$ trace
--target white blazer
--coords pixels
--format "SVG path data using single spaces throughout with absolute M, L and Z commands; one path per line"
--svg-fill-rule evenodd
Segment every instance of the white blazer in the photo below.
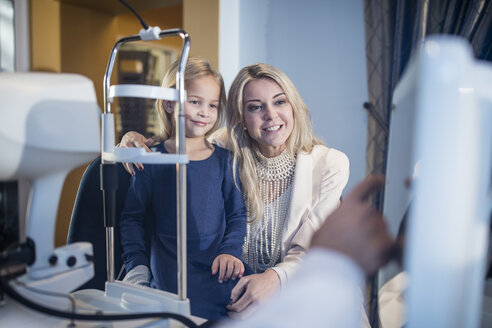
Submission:
M 349 161 L 346 155 L 338 150 L 321 145 L 316 145 L 310 155 L 304 152 L 299 153 L 297 157 L 288 216 L 284 226 L 282 234 L 281 257 L 280 262 L 272 268 L 280 277 L 281 285 L 285 284 L 292 275 L 299 265 L 305 252 L 309 247 L 312 235 L 321 225 L 330 213 L 339 205 L 342 192 L 347 183 L 349 176 Z

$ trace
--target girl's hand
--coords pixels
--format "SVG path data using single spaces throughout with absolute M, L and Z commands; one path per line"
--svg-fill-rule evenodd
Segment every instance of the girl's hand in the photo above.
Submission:
M 244 273 L 244 266 L 242 262 L 237 258 L 231 255 L 227 254 L 222 254 L 217 256 L 214 260 L 212 264 L 211 270 L 213 276 L 219 272 L 218 281 L 220 283 L 229 279 L 235 280 L 237 278 L 241 278 Z
M 146 139 L 144 136 L 137 132 L 131 131 L 125 134 L 122 139 L 118 147 L 127 148 L 145 148 L 148 153 L 152 151 L 148 148 L 154 144 L 154 139 L 150 138 Z M 126 171 L 134 177 L 135 173 L 133 166 L 134 165 L 140 170 L 144 170 L 144 166 L 140 163 L 128 163 L 124 162 L 123 165 Z
M 259 274 L 254 274 L 241 278 L 237 284 L 233 289 L 231 293 L 231 304 L 226 307 L 229 311 L 229 316 L 234 317 L 238 316 L 241 311 L 243 313 L 252 312 L 249 310 L 255 308 L 257 304 L 261 303 L 270 297 L 280 286 L 280 279 L 275 271 L 270 268 L 263 273 Z

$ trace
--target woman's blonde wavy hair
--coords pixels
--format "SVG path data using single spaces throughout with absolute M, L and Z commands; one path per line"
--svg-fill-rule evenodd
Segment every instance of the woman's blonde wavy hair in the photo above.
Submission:
M 223 125 L 225 118 L 225 111 L 226 99 L 225 88 L 222 76 L 217 70 L 213 69 L 208 61 L 199 57 L 189 57 L 185 68 L 184 81 L 185 89 L 187 89 L 188 83 L 192 80 L 208 76 L 212 76 L 215 81 L 219 84 L 220 89 L 219 102 L 217 116 L 217 120 L 213 127 L 206 133 L 205 137 L 207 137 Z M 161 99 L 156 101 L 155 108 L 158 114 L 160 127 L 161 137 L 165 140 L 174 137 L 176 129 L 175 130 L 175 125 L 178 115 L 177 107 L 175 104 L 173 113 L 169 113 L 164 109 L 165 101 Z M 179 65 L 179 58 L 177 61 L 173 62 L 163 79 L 162 86 L 169 88 L 176 88 L 176 77 Z
M 324 143 L 313 134 L 311 122 L 310 112 L 296 88 L 287 75 L 275 67 L 262 63 L 258 63 L 243 68 L 237 75 L 230 88 L 229 93 L 226 118 L 228 137 L 227 147 L 233 152 L 234 177 L 236 181 L 236 167 L 239 167 L 239 177 L 242 184 L 243 196 L 248 206 L 248 220 L 251 224 L 263 216 L 263 202 L 259 193 L 258 178 L 256 170 L 256 163 L 260 150 L 257 142 L 250 137 L 244 122 L 243 94 L 245 86 L 251 81 L 268 78 L 277 83 L 284 92 L 293 109 L 294 123 L 293 131 L 286 142 L 287 153 L 294 157 L 301 151 L 310 153 L 315 145 Z

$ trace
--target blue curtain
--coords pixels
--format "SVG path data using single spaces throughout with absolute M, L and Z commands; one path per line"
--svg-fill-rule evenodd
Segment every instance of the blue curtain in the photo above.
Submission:
M 363 105 L 369 112 L 366 153 L 366 174 L 385 173 L 388 141 L 388 131 L 391 118 L 392 96 L 394 88 L 402 75 L 412 53 L 428 34 L 449 34 L 456 35 L 466 38 L 470 43 L 477 58 L 492 61 L 492 0 L 364 0 L 366 45 L 366 57 L 369 100 Z M 377 304 L 377 287 L 376 278 L 371 278 L 368 283 L 368 313 L 372 327 L 378 327 Z M 374 197 L 372 201 L 379 209 L 383 209 L 383 191 Z

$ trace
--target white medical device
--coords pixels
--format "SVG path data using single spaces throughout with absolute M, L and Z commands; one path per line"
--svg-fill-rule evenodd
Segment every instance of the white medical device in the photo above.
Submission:
M 0 147 L 2 151 L 0 158 L 0 181 L 28 179 L 32 184 L 27 215 L 27 237 L 33 241 L 35 253 L 34 261 L 28 268 L 27 274 L 18 279 L 28 286 L 45 291 L 55 290 L 62 293 L 68 293 L 89 279 L 93 276 L 93 266 L 89 260 L 92 255 L 92 246 L 88 243 L 78 243 L 54 249 L 54 237 L 56 217 L 60 195 L 66 175 L 75 168 L 95 158 L 99 149 L 99 134 L 100 110 L 97 104 L 92 81 L 79 75 L 47 73 L 0 73 Z M 48 304 L 55 307 L 66 304 L 67 300 L 61 300 L 61 305 L 51 299 Z M 24 288 L 18 291 L 26 295 L 30 293 Z
M 474 60 L 470 47 L 466 41 L 451 36 L 435 36 L 428 39 L 412 59 L 401 81 L 394 92 L 394 106 L 390 131 L 387 178 L 385 193 L 384 212 L 389 222 L 390 231 L 395 234 L 406 209 L 410 206 L 407 226 L 404 267 L 409 276 L 409 286 L 405 295 L 407 324 L 408 328 L 419 327 L 479 327 L 487 251 L 488 236 L 490 228 L 492 155 L 492 64 Z M 405 185 L 405 179 L 415 177 L 409 190 Z
M 73 318 L 81 320 L 99 320 L 96 313 L 92 319 L 73 311 L 91 314 L 101 310 L 106 314 L 128 314 L 133 319 L 159 317 L 170 317 L 194 327 L 194 322 L 190 320 L 190 306 L 186 293 L 186 168 L 188 158 L 185 152 L 184 107 L 184 73 L 190 47 L 190 39 L 186 32 L 179 29 L 161 30 L 156 27 L 151 27 L 138 34 L 120 39 L 113 48 L 104 79 L 104 96 L 105 106 L 101 124 L 101 112 L 97 104 L 93 84 L 88 78 L 72 74 L 38 73 L 0 73 L 0 145 L 3 154 L 0 158 L 0 180 L 29 179 L 34 184 L 28 207 L 28 223 L 27 234 L 35 256 L 25 275 L 16 279 L 10 286 L 26 299 L 58 311 L 57 315 L 68 314 L 65 318 Z M 146 287 L 127 284 L 114 280 L 113 256 L 114 242 L 114 210 L 112 202 L 115 186 L 111 179 L 116 167 L 115 162 L 124 162 L 172 164 L 177 168 L 178 273 L 178 295 Z M 93 290 L 82 290 L 69 294 L 93 276 L 92 247 L 91 243 L 77 243 L 54 249 L 54 231 L 59 198 L 66 175 L 73 169 L 94 159 L 99 152 L 101 156 L 101 179 L 105 201 L 105 221 L 107 241 L 108 276 L 105 291 Z M 123 149 L 115 148 L 114 120 L 111 105 L 115 97 L 136 97 L 176 101 L 179 106 L 176 142 L 177 154 L 165 154 L 147 153 L 142 149 Z M 169 36 L 180 36 L 183 40 L 183 49 L 176 79 L 176 89 L 142 85 L 110 85 L 110 80 L 118 50 L 122 44 L 135 41 L 157 40 Z M 34 320 L 32 314 L 23 315 L 24 309 L 11 303 L 5 308 L 0 307 L 3 322 L 19 326 L 29 326 Z M 156 324 L 160 327 L 176 327 L 177 321 L 159 320 Z M 44 318 L 38 321 L 38 326 L 48 326 L 52 324 Z M 197 322 L 206 321 L 199 318 L 192 318 Z M 54 292 L 65 297 L 53 297 Z M 152 312 L 153 316 L 138 313 Z M 102 141 L 99 136 L 102 129 Z
M 184 31 L 179 29 L 161 30 L 155 27 L 146 31 L 142 30 L 139 35 L 125 37 L 116 42 L 111 54 L 104 79 L 104 96 L 105 106 L 102 118 L 101 180 L 105 201 L 105 220 L 107 243 L 107 271 L 108 275 L 104 292 L 92 290 L 88 291 L 78 291 L 72 296 L 83 301 L 89 306 L 96 306 L 100 308 L 111 309 L 119 308 L 123 311 L 132 312 L 171 312 L 190 317 L 190 307 L 189 300 L 186 295 L 186 280 L 187 276 L 186 263 L 186 165 L 188 161 L 188 157 L 185 152 L 184 105 L 185 98 L 184 81 L 184 73 L 190 48 L 190 40 L 188 34 Z M 111 187 L 113 182 L 106 183 L 105 173 L 117 177 L 115 162 L 131 162 L 161 164 L 175 164 L 177 172 L 177 233 L 178 295 L 171 293 L 145 287 L 122 283 L 114 280 L 114 198 L 111 194 L 116 191 L 110 188 L 106 189 L 105 183 Z M 114 118 L 111 106 L 115 97 L 135 97 L 153 99 L 164 99 L 177 102 L 179 106 L 178 119 L 176 126 L 176 144 L 177 154 L 147 153 L 144 149 L 136 148 L 115 148 Z M 136 41 L 156 40 L 170 36 L 180 36 L 183 40 L 183 48 L 176 78 L 176 89 L 144 85 L 110 85 L 111 76 L 118 50 L 123 44 Z

